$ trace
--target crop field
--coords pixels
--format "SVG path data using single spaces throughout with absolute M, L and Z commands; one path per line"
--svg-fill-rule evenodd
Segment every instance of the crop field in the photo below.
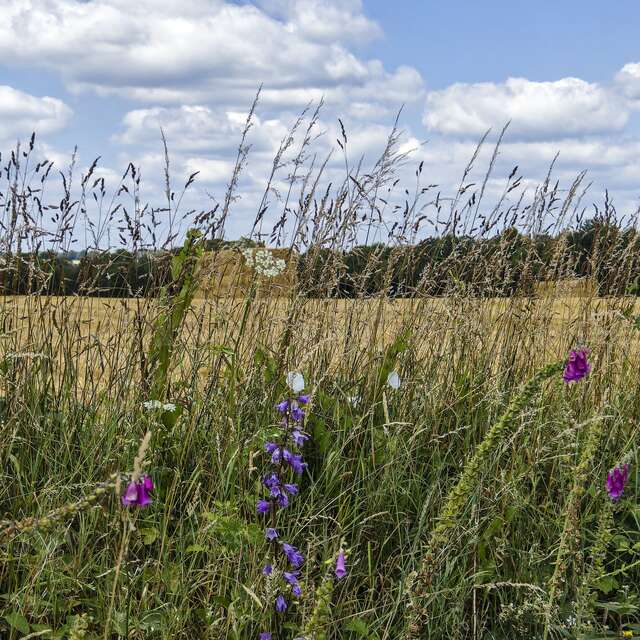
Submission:
M 44 296 L 6 297 L 1 306 L 2 469 L 0 549 L 3 637 L 110 638 L 254 638 L 267 626 L 284 638 L 489 638 L 544 637 L 610 638 L 637 627 L 640 534 L 637 503 L 638 381 L 636 298 L 550 297 L 484 300 L 471 298 L 327 300 L 256 296 L 193 299 L 171 338 L 166 376 L 161 388 L 152 355 L 169 313 L 166 301 Z M 264 517 L 255 512 L 272 459 L 263 448 L 281 429 L 277 402 L 301 394 L 287 386 L 287 372 L 300 372 L 308 398 L 302 428 L 309 437 L 300 448 L 308 465 L 300 476 L 283 468 L 289 482 L 297 481 L 297 494 L 267 521 L 279 533 L 275 543 L 264 539 Z M 149 507 L 122 506 L 120 498 L 135 467 L 154 480 Z M 591 373 L 570 385 L 562 381 L 562 368 L 572 347 L 589 346 Z M 304 557 L 293 580 L 263 568 L 279 561 L 278 539 L 294 545 Z M 605 488 L 608 470 L 624 462 L 632 469 L 621 500 L 612 501 Z M 347 575 L 338 578 L 334 570 L 339 551 L 343 550 Z M 287 603 L 286 623 L 271 603 L 279 596 Z

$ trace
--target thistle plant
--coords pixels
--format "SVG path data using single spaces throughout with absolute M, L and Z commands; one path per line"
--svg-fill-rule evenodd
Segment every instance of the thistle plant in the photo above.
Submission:
M 304 561 L 304 557 L 296 547 L 282 540 L 278 527 L 278 511 L 289 506 L 290 498 L 297 495 L 299 491 L 298 483 L 291 481 L 302 475 L 307 466 L 301 453 L 296 453 L 295 449 L 301 449 L 309 437 L 304 431 L 305 407 L 309 402 L 309 395 L 303 393 L 305 385 L 302 373 L 290 372 L 287 376 L 287 383 L 292 393 L 276 405 L 280 418 L 279 430 L 276 437 L 266 442 L 264 448 L 269 457 L 269 463 L 261 481 L 265 494 L 257 502 L 256 509 L 258 514 L 268 518 L 264 536 L 270 542 L 270 553 L 262 571 L 268 582 L 268 592 L 271 597 L 275 596 L 273 604 L 276 612 L 282 614 L 287 610 L 289 603 L 287 598 L 291 596 L 298 598 L 303 593 L 299 582 L 300 568 Z M 268 638 L 270 632 L 264 631 L 261 637 Z
M 404 636 L 405 640 L 416 640 L 422 637 L 428 618 L 428 612 L 425 603 L 433 580 L 439 568 L 439 555 L 457 524 L 465 508 L 469 496 L 474 493 L 483 471 L 514 425 L 520 413 L 533 399 L 538 393 L 544 381 L 555 376 L 565 369 L 565 362 L 556 362 L 546 366 L 537 372 L 524 386 L 519 394 L 511 401 L 506 410 L 498 420 L 489 430 L 473 456 L 467 463 L 455 487 L 449 492 L 439 516 L 438 523 L 431 534 L 418 571 L 413 575 L 409 589 L 409 601 Z

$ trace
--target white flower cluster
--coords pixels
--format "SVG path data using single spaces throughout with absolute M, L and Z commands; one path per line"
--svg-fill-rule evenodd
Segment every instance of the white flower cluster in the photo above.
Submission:
M 172 412 L 176 410 L 176 405 L 172 403 L 163 403 L 158 400 L 151 400 L 143 402 L 143 406 L 148 410 L 159 409 Z
M 254 250 L 250 248 L 242 249 L 242 253 L 247 263 L 260 275 L 271 278 L 277 276 L 283 272 L 286 267 L 285 259 L 277 258 L 268 250 Z

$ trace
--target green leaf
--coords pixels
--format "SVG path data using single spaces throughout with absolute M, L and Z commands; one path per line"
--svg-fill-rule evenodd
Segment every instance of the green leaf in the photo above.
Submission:
M 158 531 L 154 526 L 149 528 L 141 528 L 140 533 L 144 544 L 147 545 L 153 544 L 156 540 L 158 536 Z
M 208 551 L 207 547 L 204 546 L 199 544 L 193 544 L 189 546 L 185 549 L 185 553 L 193 553 L 204 552 Z
M 345 630 L 350 631 L 355 633 L 361 637 L 367 637 L 369 634 L 369 628 L 366 622 L 361 618 L 354 618 L 345 626 Z
M 28 622 L 24 616 L 18 612 L 12 612 L 4 616 L 4 617 L 11 627 L 15 629 L 21 633 L 27 635 L 30 631 L 30 626 Z

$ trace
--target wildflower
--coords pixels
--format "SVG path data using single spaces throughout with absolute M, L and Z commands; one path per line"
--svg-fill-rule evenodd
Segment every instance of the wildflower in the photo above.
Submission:
M 387 384 L 393 389 L 397 390 L 401 384 L 401 380 L 398 373 L 394 370 L 388 374 L 387 379 Z
M 257 504 L 256 509 L 259 514 L 265 514 L 270 511 L 271 505 L 269 501 L 263 499 L 259 500 L 258 500 Z
M 625 464 L 614 467 L 614 469 L 608 472 L 606 483 L 606 487 L 610 498 L 615 502 L 619 500 L 623 493 L 625 485 L 629 476 L 629 465 L 625 463 Z
M 261 632 L 259 638 L 259 640 L 272 640 L 272 634 L 269 632 Z
M 345 552 L 341 549 L 338 555 L 336 563 L 335 572 L 336 578 L 340 579 L 344 577 L 347 573 L 345 565 Z
M 134 482 L 133 480 L 129 483 L 121 499 L 123 506 L 137 506 L 144 507 L 148 505 L 152 502 L 149 492 L 155 488 L 152 480 L 148 475 L 144 475 L 140 480 Z
M 302 447 L 309 438 L 309 436 L 305 434 L 298 430 L 294 430 L 291 435 L 293 441 L 296 446 Z
M 278 538 L 278 534 L 275 528 L 270 527 L 266 529 L 265 536 L 267 540 L 272 541 L 277 538 Z
M 280 612 L 281 613 L 287 610 L 287 603 L 283 595 L 279 594 L 276 599 L 275 605 L 276 611 Z
M 269 576 L 271 575 L 273 571 L 273 566 L 270 564 L 268 564 L 264 566 L 262 570 L 262 574 L 265 576 Z
M 588 349 L 580 349 L 578 350 L 571 350 L 563 374 L 563 380 L 567 383 L 577 381 L 585 377 L 591 371 L 591 366 L 587 360 L 587 355 L 590 353 Z
M 304 561 L 303 555 L 293 546 L 287 543 L 283 543 L 282 546 L 283 551 L 291 565 L 295 568 L 300 567 Z
M 286 378 L 287 385 L 291 388 L 294 393 L 299 393 L 304 390 L 305 384 L 304 378 L 301 373 L 297 372 L 288 372 Z

